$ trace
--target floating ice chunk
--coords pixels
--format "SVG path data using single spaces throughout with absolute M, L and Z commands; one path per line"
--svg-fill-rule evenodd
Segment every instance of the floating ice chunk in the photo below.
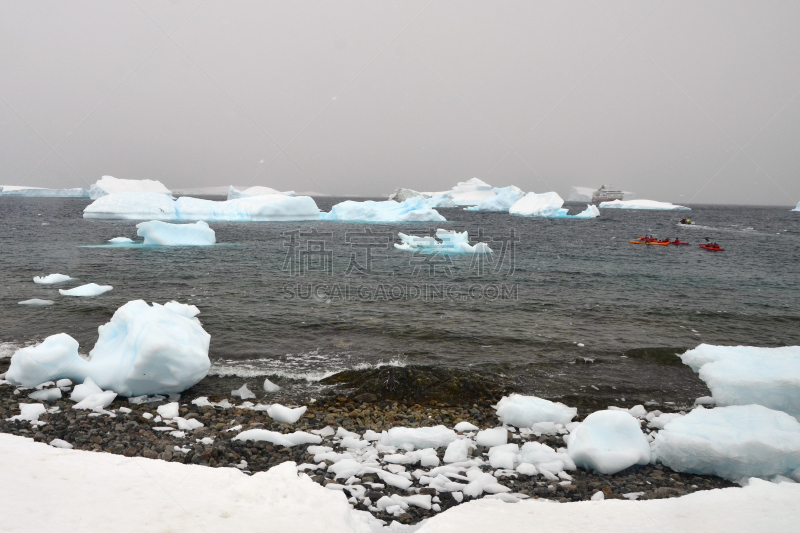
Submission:
M 435 210 L 427 205 L 427 200 L 423 197 L 414 197 L 399 203 L 390 200 L 380 202 L 370 201 L 359 202 L 350 200 L 342 202 L 333 206 L 330 212 L 320 214 L 320 220 L 337 221 L 389 223 L 396 222 L 416 222 L 425 221 L 442 222 L 447 220 Z
M 281 387 L 278 385 L 272 382 L 267 378 L 265 378 L 263 386 L 265 392 L 271 393 L 279 391 Z
M 21 421 L 37 422 L 39 416 L 46 413 L 46 407 L 40 403 L 31 404 L 19 403 L 20 414 L 7 419 L 8 421 L 23 420 Z
M 492 253 L 493 252 L 486 243 L 479 242 L 474 245 L 469 245 L 469 239 L 468 232 L 460 232 L 441 229 L 436 229 L 436 238 L 428 236 L 422 237 L 397 233 L 402 242 L 401 244 L 394 243 L 394 247 L 399 250 L 412 252 L 433 253 L 476 254 Z
M 381 443 L 385 445 L 390 445 L 399 448 L 404 448 L 409 445 L 419 449 L 424 448 L 438 448 L 447 445 L 458 438 L 457 434 L 452 430 L 440 425 L 433 427 L 412 428 L 400 427 L 394 427 L 390 429 L 382 434 Z
M 496 407 L 497 415 L 502 423 L 518 427 L 529 428 L 539 422 L 552 422 L 565 425 L 571 421 L 577 414 L 577 409 L 557 402 L 553 402 L 534 396 L 525 396 L 518 394 L 512 394 L 503 398 L 498 402 Z
M 479 205 L 484 201 L 495 196 L 495 193 L 492 186 L 477 178 L 473 178 L 464 182 L 460 182 L 450 190 L 437 193 L 422 193 L 431 197 L 434 197 L 445 194 L 451 197 L 455 205 L 460 206 L 468 206 Z
M 300 430 L 290 434 L 283 434 L 262 429 L 252 429 L 241 432 L 231 440 L 252 441 L 266 441 L 278 445 L 289 447 L 304 444 L 319 444 L 321 441 L 321 437 Z
M 513 205 L 525 195 L 523 191 L 514 185 L 506 187 L 492 189 L 494 196 L 489 196 L 475 206 L 466 208 L 467 211 L 481 211 L 508 212 L 511 206 Z
M 102 392 L 91 394 L 83 399 L 79 402 L 73 405 L 73 409 L 93 410 L 100 409 L 104 409 L 113 402 L 117 395 L 114 391 L 105 391 Z
M 269 195 L 276 195 L 295 196 L 295 191 L 289 191 L 281 192 L 273 188 L 262 186 L 253 186 L 243 190 L 237 190 L 234 186 L 230 186 L 227 196 L 228 201 L 247 197 Z
M 638 200 L 617 200 L 601 202 L 598 207 L 603 208 L 630 209 L 647 210 L 691 210 L 688 207 L 677 205 L 667 202 L 662 202 L 650 200 L 640 199 Z
M 271 418 L 277 422 L 282 423 L 294 424 L 300 419 L 307 410 L 307 406 L 304 406 L 296 408 L 291 408 L 278 404 L 273 404 L 267 409 L 267 413 Z
M 719 407 L 712 409 L 698 407 L 683 417 L 671 421 L 656 435 L 654 447 L 658 459 L 665 465 L 677 471 L 699 474 L 711 474 L 737 481 L 744 477 L 764 477 L 789 473 L 800 467 L 800 422 L 784 412 L 769 409 L 759 405 Z
M 596 206 L 591 205 L 587 205 L 587 209 L 582 212 L 575 215 L 568 215 L 568 209 L 562 207 L 564 201 L 556 192 L 550 192 L 538 194 L 530 192 L 519 200 L 509 208 L 510 215 L 550 218 L 571 218 L 582 219 L 598 217 L 600 214 Z
M 59 293 L 66 296 L 87 297 L 94 297 L 110 291 L 114 288 L 109 285 L 99 285 L 95 283 L 89 283 L 69 290 L 59 289 Z
M 73 449 L 73 445 L 70 443 L 61 439 L 56 438 L 52 440 L 49 444 L 49 445 L 57 448 L 66 449 Z
M 569 455 L 577 466 L 596 471 L 605 474 L 612 474 L 636 464 L 649 464 L 651 456 L 649 444 L 637 420 L 627 412 L 606 410 L 592 413 L 566 437 Z
M 249 390 L 246 383 L 242 387 L 236 390 L 231 391 L 231 396 L 238 397 L 244 400 L 254 398 L 256 398 L 256 396 L 253 392 Z
M 19 305 L 24 305 L 36 307 L 40 307 L 53 305 L 55 303 L 51 300 L 35 299 L 31 299 L 27 300 L 18 302 Z
M 89 196 L 89 192 L 85 189 L 81 188 L 73 188 L 57 189 L 34 187 L 4 185 L 0 187 L 0 196 L 15 197 L 85 197 Z
M 508 430 L 502 427 L 498 427 L 496 428 L 488 429 L 479 431 L 476 436 L 476 444 L 480 446 L 490 447 L 502 445 L 507 443 Z
M 90 187 L 89 192 L 90 198 L 94 200 L 107 195 L 118 193 L 159 193 L 163 195 L 171 195 L 171 191 L 164 186 L 160 181 L 154 180 L 139 180 L 121 179 L 110 176 L 104 176 Z
M 41 277 L 37 276 L 33 278 L 34 283 L 39 284 L 47 285 L 60 283 L 74 279 L 69 276 L 56 273 Z
M 109 239 L 108 242 L 114 244 L 118 244 L 131 243 L 135 242 L 131 239 L 126 237 L 114 237 L 116 238 Z
M 215 232 L 202 220 L 192 224 L 172 224 L 156 220 L 137 224 L 137 235 L 144 238 L 144 245 L 181 246 L 204 246 L 216 244 Z
M 52 401 L 61 398 L 62 394 L 61 389 L 57 388 L 50 388 L 36 391 L 28 395 L 28 397 L 34 400 L 39 401 Z
M 175 221 L 282 221 L 319 220 L 319 210 L 313 199 L 307 196 L 292 197 L 281 194 L 254 196 L 225 201 L 216 201 L 187 197 L 182 197 L 175 200 L 165 194 L 149 193 L 120 193 L 102 197 L 91 204 L 84 209 L 84 218 Z
M 466 421 L 462 421 L 455 425 L 454 428 L 455 431 L 460 432 L 478 431 L 479 429 L 478 427 Z
M 721 406 L 757 404 L 783 411 L 800 419 L 800 346 L 765 348 L 742 346 L 731 347 L 701 344 L 693 350 L 689 350 L 680 356 L 683 362 L 691 367 L 708 386 L 717 405 Z
M 800 212 L 800 203 L 799 201 L 797 205 L 792 211 L 796 212 Z
M 210 367 L 208 352 L 210 338 L 195 317 L 200 312 L 196 307 L 173 302 L 148 306 L 142 299 L 126 303 L 116 311 L 110 322 L 99 327 L 99 337 L 88 362 L 78 355 L 78 342 L 68 335 L 60 334 L 49 337 L 41 344 L 33 348 L 23 348 L 13 355 L 6 378 L 16 384 L 32 387 L 50 379 L 67 378 L 80 382 L 89 377 L 104 390 L 112 390 L 123 396 L 131 396 L 178 393 L 192 386 L 206 376 Z

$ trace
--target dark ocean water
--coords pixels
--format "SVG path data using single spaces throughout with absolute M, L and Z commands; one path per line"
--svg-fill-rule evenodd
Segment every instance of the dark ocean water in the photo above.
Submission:
M 800 345 L 800 214 L 783 207 L 694 206 L 691 212 L 605 210 L 594 220 L 547 220 L 441 208 L 449 222 L 381 225 L 322 222 L 286 223 L 211 223 L 220 246 L 181 248 L 97 248 L 117 235 L 135 238 L 135 221 L 84 220 L 81 213 L 89 200 L 0 198 L 0 350 L 8 351 L 63 331 L 77 338 L 85 354 L 94 345 L 98 330 L 119 306 L 132 299 L 162 302 L 176 300 L 197 305 L 204 328 L 211 334 L 212 373 L 242 377 L 268 375 L 285 382 L 319 377 L 342 369 L 381 364 L 424 364 L 484 368 L 516 376 L 542 364 L 554 370 L 586 358 L 621 363 L 605 367 L 604 377 L 609 383 L 632 372 L 619 356 L 640 348 L 691 348 L 700 343 L 767 346 Z M 386 247 L 402 232 L 426 232 L 437 227 L 469 231 L 469 235 L 500 239 L 488 243 L 496 252 L 491 261 L 474 263 L 472 257 L 422 257 Z M 113 285 L 114 291 L 95 298 L 62 298 L 56 289 L 78 285 L 42 286 L 33 284 L 32 276 L 59 272 L 89 282 Z M 634 246 L 628 240 L 647 233 L 691 242 L 689 246 Z M 51 308 L 29 308 L 16 303 L 31 298 L 56 300 Z M 712 254 L 697 247 L 707 237 L 720 243 L 726 252 Z M 342 199 L 320 198 L 317 203 L 324 211 Z M 680 217 L 691 216 L 697 226 L 677 226 Z M 358 270 L 367 268 L 367 242 L 372 243 L 370 273 Z M 295 246 L 286 233 L 299 230 Z M 306 235 L 313 230 L 331 235 Z

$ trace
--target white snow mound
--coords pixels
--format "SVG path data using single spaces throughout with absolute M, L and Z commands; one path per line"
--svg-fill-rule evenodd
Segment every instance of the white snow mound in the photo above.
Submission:
M 613 474 L 631 466 L 649 464 L 651 457 L 650 447 L 637 419 L 625 411 L 616 411 L 606 410 L 592 413 L 566 437 L 569 455 L 577 466 L 605 474 Z
M 215 232 L 205 221 L 199 221 L 193 224 L 172 224 L 156 220 L 137 224 L 137 235 L 144 238 L 144 245 L 181 246 L 204 246 L 216 244 Z

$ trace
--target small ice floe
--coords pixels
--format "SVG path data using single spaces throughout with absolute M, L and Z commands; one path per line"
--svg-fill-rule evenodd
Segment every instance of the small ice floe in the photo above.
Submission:
M 425 253 L 477 254 L 483 254 L 494 253 L 486 243 L 478 242 L 472 246 L 469 242 L 469 237 L 468 232 L 459 232 L 452 230 L 436 229 L 436 238 L 429 236 L 415 236 L 398 233 L 401 244 L 394 243 L 395 248 L 402 251 Z
M 383 433 L 381 439 L 381 444 L 393 446 L 401 449 L 438 448 L 445 446 L 459 437 L 454 431 L 443 426 L 439 425 L 440 426 L 415 428 L 394 427 Z
M 242 387 L 236 390 L 231 391 L 231 396 L 238 397 L 244 400 L 250 399 L 252 398 L 256 398 L 256 396 L 253 392 L 249 390 L 246 383 Z
M 501 399 L 496 406 L 497 415 L 501 422 L 508 425 L 523 428 L 529 428 L 539 422 L 551 422 L 566 425 L 577 415 L 577 408 L 569 407 L 561 403 L 553 402 L 534 396 L 525 396 L 518 394 L 512 394 Z
M 74 279 L 69 276 L 61 274 L 56 273 L 41 277 L 37 276 L 33 278 L 34 283 L 38 284 L 47 285 L 61 283 Z
M 135 242 L 131 239 L 126 237 L 114 237 L 116 238 L 109 239 L 108 242 L 114 244 L 124 244 L 131 243 Z
M 92 297 L 101 295 L 112 290 L 114 288 L 109 285 L 99 285 L 95 283 L 89 283 L 75 288 L 66 290 L 62 289 L 59 289 L 59 293 L 66 296 L 85 297 Z
M 40 403 L 31 404 L 19 403 L 20 414 L 6 419 L 8 421 L 27 421 L 33 423 L 38 422 L 39 416 L 47 412 L 46 407 Z
M 137 223 L 137 235 L 144 238 L 144 245 L 177 246 L 208 246 L 216 243 L 215 233 L 204 220 L 198 221 L 192 224 L 174 224 L 156 220 Z
M 231 440 L 241 441 L 264 441 L 283 446 L 290 447 L 302 444 L 319 444 L 321 441 L 321 437 L 300 430 L 290 434 L 282 434 L 277 432 L 261 429 L 252 429 L 241 432 Z
M 639 421 L 626 412 L 605 410 L 592 413 L 566 437 L 569 455 L 577 466 L 605 474 L 613 474 L 636 464 L 642 465 L 650 463 L 651 455 L 649 443 L 642 431 Z
M 33 400 L 40 401 L 52 401 L 58 399 L 62 397 L 62 392 L 60 388 L 49 388 L 47 389 L 39 390 L 32 393 L 27 396 Z
M 475 440 L 478 445 L 488 447 L 503 445 L 507 443 L 508 431 L 502 427 L 495 428 L 482 430 L 477 433 Z
M 54 301 L 50 300 L 38 299 L 36 298 L 18 302 L 19 305 L 23 305 L 35 307 L 42 307 L 54 305 Z
M 281 387 L 278 385 L 274 383 L 267 378 L 265 378 L 263 386 L 265 392 L 271 393 L 279 391 Z
M 273 404 L 267 409 L 267 413 L 271 418 L 277 422 L 282 423 L 294 424 L 300 419 L 307 410 L 307 406 L 304 406 L 296 408 L 291 408 L 278 404 Z
M 179 416 L 179 404 L 176 402 L 171 402 L 157 407 L 157 411 L 160 416 L 164 419 L 171 419 L 175 418 Z

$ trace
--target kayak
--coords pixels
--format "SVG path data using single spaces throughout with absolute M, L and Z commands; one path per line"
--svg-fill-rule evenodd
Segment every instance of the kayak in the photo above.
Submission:
M 699 244 L 700 247 L 705 249 L 709 251 L 724 251 L 724 248 L 718 246 L 716 247 L 712 246 L 714 245 L 706 244 Z
M 670 243 L 668 242 L 648 241 L 638 240 L 630 240 L 629 242 L 632 244 L 637 244 L 656 245 L 668 246 Z
M 687 245 L 690 243 L 686 242 L 670 242 L 670 244 L 675 245 Z

